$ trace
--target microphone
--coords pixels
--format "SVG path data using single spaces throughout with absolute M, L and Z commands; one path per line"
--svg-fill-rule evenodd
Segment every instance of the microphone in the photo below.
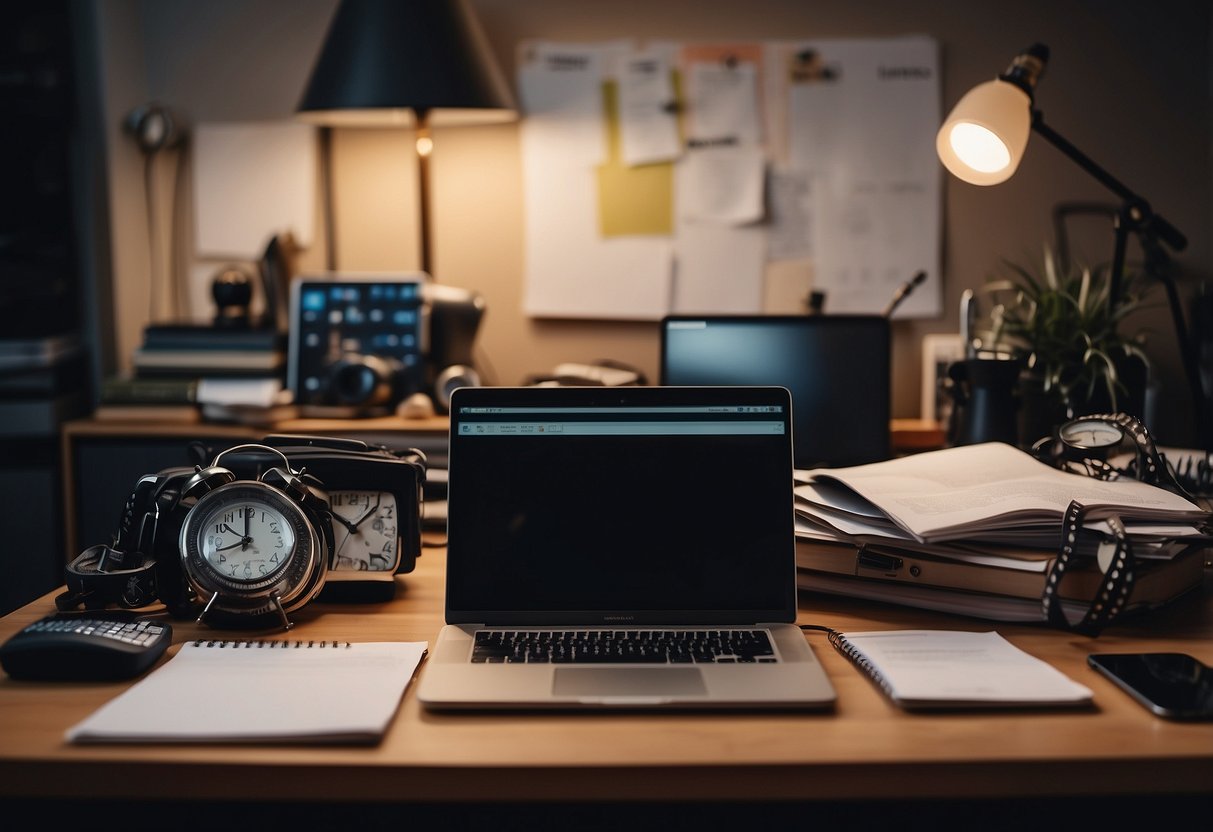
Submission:
M 903 284 L 897 291 L 883 312 L 883 316 L 887 318 L 891 316 L 893 312 L 918 285 L 925 281 L 927 274 L 925 270 L 920 270 L 908 281 Z

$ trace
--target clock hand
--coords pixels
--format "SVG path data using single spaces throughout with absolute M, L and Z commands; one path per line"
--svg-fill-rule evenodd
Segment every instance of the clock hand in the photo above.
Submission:
M 250 513 L 247 505 L 244 512 L 244 534 L 242 540 L 242 551 L 247 549 L 248 545 L 252 539 L 249 535 Z
M 335 511 L 330 514 L 334 519 L 338 521 L 351 533 L 356 533 L 357 529 L 357 525 L 351 522 Z
M 228 550 L 236 547 L 237 546 L 247 546 L 248 538 L 242 538 L 241 540 L 235 543 L 231 544 L 227 546 L 217 548 L 215 551 L 220 552 Z
M 353 531 L 378 510 L 381 502 L 381 496 L 377 497 L 375 505 L 369 508 L 360 519 L 356 521 L 351 527 L 351 531 Z

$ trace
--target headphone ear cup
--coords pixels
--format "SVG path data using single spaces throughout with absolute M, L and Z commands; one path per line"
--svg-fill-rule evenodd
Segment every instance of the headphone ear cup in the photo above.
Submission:
M 182 130 L 177 118 L 169 109 L 154 103 L 135 108 L 128 116 L 125 123 L 126 130 L 133 135 L 140 149 L 147 154 L 153 154 L 161 150 L 173 148 L 179 144 L 183 136 Z

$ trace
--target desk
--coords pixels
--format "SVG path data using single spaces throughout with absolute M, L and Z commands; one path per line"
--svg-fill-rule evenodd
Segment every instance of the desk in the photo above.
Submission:
M 688 801 L 698 806 L 715 801 L 822 801 L 1012 799 L 1082 795 L 1193 796 L 1203 804 L 1213 797 L 1213 723 L 1177 724 L 1155 718 L 1084 665 L 1090 651 L 1177 650 L 1213 664 L 1213 576 L 1202 590 L 1145 619 L 1112 627 L 1096 640 L 1033 625 L 998 626 L 1012 642 L 1094 689 L 1096 709 L 911 715 L 896 708 L 816 631 L 807 633 L 838 692 L 837 710 L 827 714 L 433 714 L 421 710 L 411 687 L 382 744 L 374 748 L 251 746 L 68 746 L 62 738 L 66 729 L 122 690 L 127 683 L 29 683 L 0 678 L 0 798 L 123 799 L 314 801 L 421 803 L 484 801 Z M 296 614 L 291 639 L 422 640 L 433 643 L 442 622 L 445 552 L 426 548 L 414 573 L 400 576 L 396 600 L 371 606 L 313 604 Z M 800 621 L 848 630 L 911 627 L 987 628 L 986 622 L 826 596 L 801 595 Z M 52 593 L 0 619 L 0 640 L 53 609 Z M 213 632 L 191 622 L 174 622 L 174 644 Z

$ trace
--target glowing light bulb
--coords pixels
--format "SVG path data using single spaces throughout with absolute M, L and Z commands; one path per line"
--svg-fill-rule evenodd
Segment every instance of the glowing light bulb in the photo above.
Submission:
M 983 173 L 995 173 L 1006 168 L 1011 163 L 1011 154 L 1006 144 L 992 131 L 982 126 L 968 122 L 961 122 L 952 127 L 949 138 L 950 146 L 958 158 L 970 168 Z

